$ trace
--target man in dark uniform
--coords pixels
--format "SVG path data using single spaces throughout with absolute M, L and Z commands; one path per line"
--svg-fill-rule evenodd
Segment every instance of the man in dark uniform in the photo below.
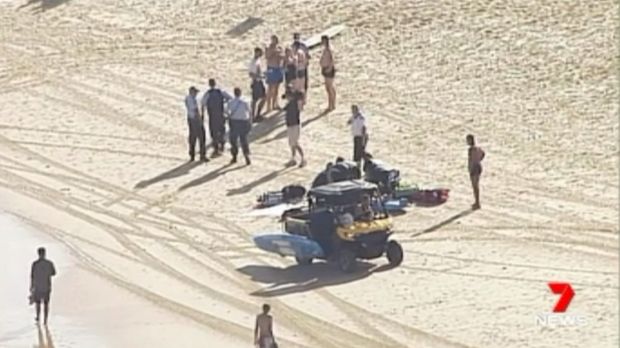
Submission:
M 201 104 L 201 113 L 204 120 L 205 110 L 206 109 L 208 115 L 209 129 L 212 142 L 213 151 L 212 158 L 222 154 L 224 150 L 225 140 L 225 131 L 226 133 L 224 112 L 226 103 L 233 98 L 226 92 L 216 87 L 216 81 L 213 79 L 209 79 L 209 89 L 203 96 Z

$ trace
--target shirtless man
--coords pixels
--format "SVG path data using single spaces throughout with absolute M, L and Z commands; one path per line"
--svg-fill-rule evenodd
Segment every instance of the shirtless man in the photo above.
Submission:
M 472 205 L 472 209 L 476 210 L 481 208 L 480 204 L 479 195 L 479 184 L 480 176 L 482 172 L 482 168 L 481 163 L 485 156 L 485 153 L 480 147 L 476 146 L 474 136 L 469 133 L 466 137 L 466 141 L 469 147 L 468 150 L 468 167 L 475 200 L 474 204 Z
M 321 39 L 323 47 L 324 48 L 320 59 L 321 73 L 324 78 L 325 86 L 328 98 L 328 106 L 327 111 L 333 111 L 335 108 L 336 93 L 334 85 L 335 72 L 335 62 L 331 48 L 329 42 L 329 36 L 322 36 Z
M 308 87 L 308 67 L 310 58 L 309 49 L 301 40 L 301 37 L 299 33 L 294 33 L 293 39 L 293 43 L 291 47 L 296 64 L 297 70 L 297 78 L 295 81 L 295 89 L 304 93 L 304 102 L 306 99 Z
M 269 112 L 274 109 L 281 109 L 278 105 L 278 89 L 284 78 L 284 72 L 282 67 L 284 58 L 282 47 L 279 44 L 279 38 L 273 34 L 270 45 L 265 48 L 265 57 L 267 62 L 266 81 L 268 86 L 267 95 L 267 107 L 266 112 Z
M 268 304 L 264 304 L 262 308 L 262 313 L 258 315 L 257 314 L 254 335 L 255 345 L 259 348 L 276 348 L 277 346 L 274 339 L 273 330 L 273 320 L 271 315 L 269 315 L 270 307 Z

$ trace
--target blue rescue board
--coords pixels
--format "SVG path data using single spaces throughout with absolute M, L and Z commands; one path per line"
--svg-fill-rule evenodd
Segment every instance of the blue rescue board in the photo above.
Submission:
M 275 253 L 281 256 L 290 256 L 297 257 L 301 259 L 319 258 L 324 256 L 323 250 L 317 242 L 302 236 L 280 233 L 276 234 L 268 234 L 255 236 L 253 239 L 256 246 L 262 250 L 269 252 Z

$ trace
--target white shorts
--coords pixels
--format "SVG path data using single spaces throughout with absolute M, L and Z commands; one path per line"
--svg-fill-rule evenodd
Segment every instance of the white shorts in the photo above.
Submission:
M 300 125 L 294 125 L 296 126 L 291 126 L 287 127 L 287 132 L 289 144 L 289 146 L 293 147 L 299 145 L 300 133 Z

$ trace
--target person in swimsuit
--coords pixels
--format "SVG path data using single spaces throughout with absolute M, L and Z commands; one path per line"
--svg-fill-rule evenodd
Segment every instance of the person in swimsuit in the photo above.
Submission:
M 273 331 L 273 320 L 271 315 L 269 315 L 270 307 L 268 304 L 264 304 L 262 308 L 262 313 L 256 316 L 256 320 L 254 333 L 254 337 L 255 345 L 259 348 L 276 348 L 277 346 L 274 338 Z
M 473 205 L 472 204 L 472 209 L 476 210 L 481 208 L 480 204 L 479 193 L 479 182 L 482 171 L 482 167 L 481 163 L 485 156 L 485 153 L 480 147 L 476 146 L 474 137 L 471 133 L 466 136 L 466 141 L 469 147 L 468 150 L 468 168 L 470 176 L 475 201 Z
M 295 60 L 293 54 L 293 50 L 287 47 L 285 50 L 285 56 L 284 60 L 285 70 L 285 81 L 287 86 L 293 85 L 291 84 L 297 77 L 297 70 Z
M 298 66 L 298 71 L 302 69 L 303 71 L 301 74 L 303 74 L 304 81 L 303 82 L 303 90 L 304 92 L 308 90 L 308 67 L 310 59 L 309 49 L 306 44 L 301 41 L 300 33 L 294 33 L 293 38 L 293 44 L 291 45 L 294 55 L 296 55 L 298 50 L 302 50 L 304 52 L 304 56 L 303 61 L 305 62 L 302 67 Z M 298 78 L 300 73 L 298 72 Z
M 262 120 L 262 111 L 265 101 L 265 87 L 262 80 L 263 76 L 260 59 L 263 55 L 263 50 L 257 46 L 254 51 L 254 56 L 250 62 L 248 69 L 249 76 L 251 81 L 252 100 L 251 104 L 252 112 L 252 118 L 253 122 L 258 122 Z
M 323 47 L 323 52 L 320 60 L 321 72 L 324 78 L 326 91 L 328 98 L 328 106 L 327 111 L 332 111 L 335 109 L 336 93 L 334 85 L 335 71 L 335 63 L 332 50 L 331 49 L 328 36 L 322 36 L 321 39 Z
M 278 99 L 278 89 L 284 78 L 283 70 L 282 66 L 284 58 L 282 48 L 279 44 L 279 40 L 277 36 L 273 34 L 270 45 L 265 48 L 265 55 L 267 63 L 266 80 L 268 87 L 266 100 L 267 104 L 266 112 L 276 109 L 280 109 L 277 101 Z
M 306 54 L 302 48 L 298 48 L 294 53 L 295 64 L 296 68 L 296 78 L 293 83 L 293 89 L 303 95 L 302 102 L 303 100 L 302 106 L 305 105 L 307 94 L 307 65 L 308 63 Z

